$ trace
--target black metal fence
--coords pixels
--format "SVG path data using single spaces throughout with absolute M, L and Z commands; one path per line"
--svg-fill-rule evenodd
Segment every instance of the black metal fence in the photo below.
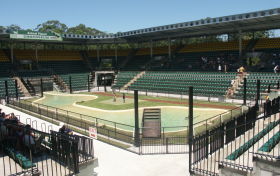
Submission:
M 71 126 L 81 133 L 87 135 L 89 127 L 97 127 L 98 139 L 102 141 L 119 147 L 138 154 L 152 154 L 175 153 L 187 153 L 188 151 L 187 147 L 188 141 L 188 126 L 161 127 L 161 136 L 158 138 L 146 138 L 142 137 L 143 128 L 140 128 L 140 140 L 139 138 L 140 147 L 134 147 L 135 141 L 133 132 L 134 126 L 119 123 L 98 118 L 77 113 L 41 104 L 36 103 L 26 100 L 22 100 L 18 101 L 14 100 L 10 100 L 10 105 L 22 111 L 24 111 L 40 118 L 54 123 L 63 122 Z M 194 125 L 196 134 L 202 133 L 215 127 L 219 126 L 221 121 L 226 121 L 247 111 L 248 109 L 244 106 L 240 106 L 233 109 L 203 121 L 198 122 Z
M 65 135 L 52 131 L 48 133 L 36 130 L 31 126 L 38 123 L 32 123 L 32 125 L 27 125 L 15 120 L 6 120 L 0 122 L 0 175 L 6 176 L 7 175 L 19 175 L 23 174 L 38 175 L 73 175 L 79 173 L 79 166 L 80 164 L 94 159 L 93 140 L 84 136 L 70 135 Z
M 279 105 L 280 99 L 279 97 L 267 102 L 272 106 L 262 105 L 260 109 L 258 105 L 253 106 L 246 112 L 228 121 L 221 121 L 221 124 L 217 127 L 204 131 L 206 132 L 193 136 L 192 153 L 191 169 L 191 173 L 211 175 L 218 175 L 220 168 L 228 167 L 248 172 L 251 172 L 253 167 L 253 154 L 276 158 L 279 157 L 280 152 L 279 148 L 274 148 L 280 141 L 279 131 L 280 127 L 280 118 L 278 113 L 280 109 Z M 258 118 L 258 114 L 264 112 L 271 112 L 270 114 L 264 113 L 264 116 Z

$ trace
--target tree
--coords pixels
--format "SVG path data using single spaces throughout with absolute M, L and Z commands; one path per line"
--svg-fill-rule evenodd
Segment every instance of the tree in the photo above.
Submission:
M 21 27 L 15 24 L 11 24 L 11 25 L 6 27 L 7 32 L 11 32 L 15 31 L 22 30 Z
M 255 38 L 255 39 L 258 38 L 269 38 L 269 37 L 274 35 L 273 31 L 256 31 L 254 32 L 246 32 L 242 33 L 242 39 L 245 40 L 249 40 Z M 229 34 L 229 40 L 238 40 L 239 38 L 239 34 L 237 33 L 232 33 L 234 34 Z
M 37 29 L 40 32 L 50 32 L 50 31 L 62 34 L 62 33 L 66 33 L 66 32 L 68 28 L 66 24 L 59 22 L 61 21 L 55 20 L 51 20 L 47 21 L 41 24 L 37 25 L 36 31 Z
M 0 33 L 4 33 L 6 30 L 6 29 L 4 26 L 0 26 Z
M 80 24 L 74 27 L 69 28 L 67 31 L 67 33 L 77 34 L 84 35 L 94 35 L 103 34 L 105 33 L 94 28 L 88 27 L 83 24 Z

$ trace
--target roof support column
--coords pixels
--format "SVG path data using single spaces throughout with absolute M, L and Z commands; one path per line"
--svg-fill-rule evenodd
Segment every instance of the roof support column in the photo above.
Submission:
M 153 42 L 154 41 L 150 40 L 150 57 L 152 60 L 153 56 Z
M 118 47 L 117 49 L 118 45 L 116 43 L 115 48 L 115 66 L 119 65 L 117 64 L 118 62 Z
M 100 58 L 99 49 L 99 45 L 97 45 L 97 56 L 98 64 L 100 62 Z
M 171 41 L 169 36 L 168 38 L 168 57 L 170 61 L 171 59 Z
M 242 53 L 242 32 L 240 29 L 238 32 L 239 46 L 239 59 L 241 57 Z
M 12 65 L 14 62 L 14 57 L 13 46 L 13 42 L 11 42 L 10 45 L 11 59 Z
M 35 58 L 38 65 L 38 45 L 39 44 L 35 43 Z

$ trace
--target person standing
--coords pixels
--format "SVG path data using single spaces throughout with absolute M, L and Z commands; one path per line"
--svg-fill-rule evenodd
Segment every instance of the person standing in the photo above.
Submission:
M 125 97 L 126 99 L 125 94 L 125 93 L 123 93 L 123 103 L 125 103 Z
M 220 64 L 219 63 L 218 70 L 220 73 L 222 70 L 222 68 Z
M 274 73 L 278 73 L 279 71 L 279 65 L 276 65 L 273 70 L 274 70 Z

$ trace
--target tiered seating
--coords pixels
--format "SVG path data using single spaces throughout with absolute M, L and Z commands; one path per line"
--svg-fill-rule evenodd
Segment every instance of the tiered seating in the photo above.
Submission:
M 259 39 L 254 48 L 257 49 L 267 49 L 280 48 L 280 38 L 262 38 L 264 39 Z
M 267 152 L 271 152 L 271 151 L 280 141 L 280 131 L 279 131 L 274 135 L 261 147 L 260 147 L 258 151 Z
M 54 61 L 44 62 L 40 62 L 40 65 L 44 68 L 52 69 L 54 73 L 55 74 L 59 75 L 68 86 L 69 86 L 69 76 L 71 76 L 72 80 L 72 89 L 75 91 L 81 90 L 85 90 L 87 89 L 87 85 L 88 75 L 90 74 L 88 69 L 86 68 L 85 67 L 83 62 L 78 60 L 74 61 Z
M 103 49 L 105 50 L 100 49 L 99 52 L 99 57 L 115 57 L 115 53 L 116 54 L 114 49 L 109 49 L 107 50 Z M 117 56 L 127 56 L 129 52 L 129 49 L 118 49 L 117 52 Z M 90 50 L 92 51 L 88 51 L 89 58 L 90 57 L 97 58 L 97 50 Z
M 272 122 L 264 129 L 256 135 L 251 139 L 245 143 L 245 144 L 241 146 L 232 153 L 226 157 L 226 159 L 233 160 L 235 160 L 245 152 L 257 142 L 267 134 L 276 126 L 280 124 L 280 122 L 279 120 L 275 122 Z
M 66 74 L 60 75 L 60 76 L 68 86 L 70 85 L 69 80 L 70 75 L 71 77 L 72 89 L 74 91 L 83 90 L 87 90 L 88 88 L 88 78 L 89 72 L 85 73 L 78 73 Z
M 263 93 L 267 89 L 270 84 L 272 89 L 274 87 L 275 87 L 280 78 L 280 76 L 279 74 L 271 73 L 249 73 L 248 77 L 247 78 L 247 97 L 251 99 L 254 99 L 256 95 L 257 89 L 257 80 L 259 79 L 261 82 L 260 92 Z M 236 98 L 242 98 L 243 96 L 243 86 L 241 86 L 239 90 L 235 95 Z
M 134 57 L 132 60 L 131 58 L 127 64 L 126 63 L 125 69 L 128 70 L 145 70 L 145 64 L 151 59 L 150 56 L 138 56 Z
M 82 61 L 50 61 L 48 62 L 42 62 L 38 63 L 40 64 L 42 68 L 52 69 L 56 74 L 61 74 L 74 73 L 78 73 L 82 71 L 87 72 L 85 71 L 90 71 L 86 69 Z
M 36 60 L 36 57 L 35 50 L 22 50 L 16 49 L 18 50 L 14 50 L 14 54 L 17 59 L 20 60 Z M 38 53 L 39 55 L 39 52 Z
M 111 87 L 114 88 L 120 88 L 124 86 L 126 84 L 138 74 L 139 72 L 134 71 L 124 72 L 120 71 L 122 72 L 119 72 L 115 79 L 115 84 Z
M 4 50 L 0 50 L 0 61 L 2 65 L 2 62 L 9 62 L 9 59 L 3 51 Z
M 7 78 L 0 78 L 0 88 L 1 86 L 0 93 L 0 97 L 3 97 L 1 98 L 5 97 L 6 94 L 5 89 L 5 82 L 7 79 L 8 83 L 8 92 L 10 97 L 15 97 L 16 95 L 15 83 L 13 79 L 9 78 L 5 77 Z M 21 90 L 18 90 L 19 96 L 23 96 L 21 92 L 19 91 Z
M 38 53 L 38 57 L 39 61 L 67 61 L 82 60 L 78 51 L 71 51 L 63 50 L 65 51 L 53 50 L 39 50 Z
M 5 149 L 5 151 L 9 156 L 10 157 L 24 169 L 30 169 L 28 168 L 36 167 L 36 164 L 32 163 L 31 160 L 26 157 L 22 154 L 16 151 L 12 148 L 5 146 L 4 151 Z
M 231 41 L 229 42 L 209 42 L 201 43 L 191 44 L 187 45 L 178 52 L 180 53 L 195 52 L 199 52 L 216 51 L 231 51 L 238 50 L 239 47 L 238 42 L 239 41 Z M 243 41 L 242 44 L 242 48 L 244 48 L 247 46 L 248 42 L 249 41 Z
M 81 60 L 80 55 L 78 51 L 56 50 L 38 50 L 37 53 L 39 62 L 40 61 L 62 61 L 77 60 Z M 14 50 L 15 57 L 19 60 L 21 59 L 28 60 L 36 60 L 36 57 L 35 50 Z
M 194 87 L 194 95 L 211 96 L 224 96 L 226 93 L 226 91 L 230 85 L 230 81 L 235 78 L 235 73 L 224 73 L 188 72 L 147 72 L 129 87 L 129 89 L 136 89 L 145 91 L 164 92 L 179 94 L 187 94 L 189 85 Z
M 45 77 L 49 77 L 51 76 L 49 71 L 45 70 L 35 70 L 33 71 L 20 71 L 16 73 L 19 77 L 30 78 L 34 78 L 34 77 L 38 78 Z

